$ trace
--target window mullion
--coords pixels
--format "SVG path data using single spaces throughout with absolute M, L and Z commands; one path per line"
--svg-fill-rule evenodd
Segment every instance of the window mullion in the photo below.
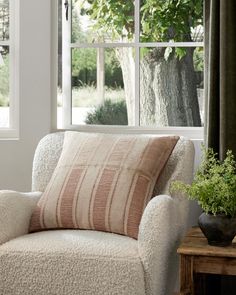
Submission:
M 19 96 L 18 98 L 19 92 L 19 66 L 18 59 L 16 59 L 16 51 L 18 51 L 17 45 L 19 45 L 19 29 L 17 29 L 16 20 L 20 20 L 18 15 L 19 11 L 19 5 L 18 1 L 9 1 L 10 15 L 10 20 L 9 25 L 10 31 L 9 45 L 10 49 L 9 53 L 9 57 L 10 62 L 9 67 L 10 74 L 9 101 L 10 108 L 9 109 L 9 127 L 13 130 L 17 130 L 15 134 L 18 136 L 19 120 Z
M 6 83 L 9 83 L 9 122 L 8 126 L 4 127 L 0 127 L 0 138 L 7 138 L 18 139 L 19 135 L 19 58 L 18 54 L 19 50 L 19 10 L 20 12 L 19 5 L 19 1 L 13 0 L 9 0 L 9 39 L 0 41 L 0 46 L 9 47 L 9 78 Z
M 134 101 L 135 100 L 134 106 L 135 124 L 136 127 L 140 125 L 140 77 L 140 50 L 139 46 L 140 36 L 140 0 L 136 0 L 135 3 L 135 81 L 134 85 L 135 89 L 134 91 L 135 95 Z
M 204 46 L 203 42 L 143 42 L 138 45 L 140 48 L 144 48 L 148 47 L 152 48 L 153 47 L 202 47 Z M 135 42 L 125 43 L 113 42 L 115 43 L 80 43 L 76 42 L 71 44 L 71 48 L 104 48 L 123 47 L 135 47 L 136 43 Z
M 0 39 L 0 46 L 10 46 L 10 41 L 1 41 Z M 10 23 L 10 29 L 12 27 Z M 14 2 L 10 2 L 12 3 Z M 12 5 L 13 4 L 11 4 L 11 5 Z
M 9 78 L 10 76 L 9 83 L 10 83 L 9 88 L 9 127 L 12 129 L 14 129 L 16 125 L 16 123 L 15 121 L 16 117 L 14 116 L 15 112 L 15 105 L 14 100 L 15 96 L 13 95 L 14 85 L 14 80 L 16 79 L 13 79 L 14 67 L 15 63 L 13 59 L 13 56 L 14 58 L 15 54 L 13 54 L 13 45 L 12 47 L 14 32 L 14 27 L 15 27 L 13 23 L 14 21 L 14 1 L 9 1 L 9 10 L 10 14 L 9 25 L 9 39 L 8 43 L 9 49 Z
M 71 56 L 71 9 L 69 9 L 68 18 L 68 20 L 66 20 L 66 16 L 65 11 L 66 10 L 62 9 L 62 28 L 63 32 L 62 37 L 63 35 L 62 42 L 62 89 L 63 87 L 62 96 L 63 105 L 62 108 L 62 114 L 63 128 L 67 128 L 71 125 L 72 119 L 72 114 L 71 91 L 71 61 L 72 63 Z M 71 0 L 69 3 L 70 7 L 72 6 Z M 62 6 L 63 4 L 63 0 L 62 1 Z
M 72 44 L 71 34 L 73 30 L 72 23 L 72 18 L 73 18 L 71 6 L 73 1 L 69 0 L 69 11 L 68 20 L 67 22 L 64 6 L 64 0 L 62 0 L 62 26 L 63 30 L 62 47 L 62 68 L 63 108 L 63 128 L 68 129 L 75 129 L 79 128 L 85 131 L 102 131 L 104 130 L 117 132 L 127 130 L 127 132 L 150 132 L 165 133 L 170 130 L 174 130 L 174 132 L 181 130 L 186 133 L 193 129 L 174 129 L 174 127 L 163 128 L 144 126 L 140 126 L 140 60 L 142 63 L 142 48 L 151 48 L 160 47 L 164 48 L 169 47 L 203 47 L 203 42 L 155 42 L 140 42 L 140 33 L 142 30 L 140 22 L 141 18 L 140 13 L 140 0 L 134 0 L 134 17 L 135 21 L 134 26 L 134 39 L 130 42 L 122 42 L 119 40 L 111 40 L 107 39 L 108 42 L 89 43 L 90 38 L 76 38 Z M 129 96 L 132 100 L 132 123 L 128 126 L 99 126 L 91 126 L 84 122 L 79 125 L 72 124 L 72 89 L 76 91 L 77 84 L 72 85 L 72 52 L 74 54 L 73 49 L 82 49 L 93 48 L 93 51 L 97 50 L 97 70 L 100 66 L 99 74 L 97 71 L 97 89 L 96 100 L 99 95 L 101 103 L 103 101 L 104 95 L 105 74 L 104 71 L 104 52 L 106 49 L 119 48 L 131 48 L 133 54 L 130 64 L 126 63 L 125 66 L 131 66 L 130 67 L 130 77 L 125 81 L 129 82 L 130 88 L 127 88 L 129 92 Z M 73 69 L 78 67 L 77 63 L 73 68 Z M 127 71 L 125 67 L 124 67 L 123 71 Z M 75 100 L 76 102 L 77 97 L 75 95 Z M 78 11 L 78 15 L 82 12 Z M 85 40 L 84 44 L 81 40 Z M 88 103 L 88 107 L 90 107 L 90 103 Z M 86 127 L 82 124 L 87 124 Z M 86 22 L 85 26 L 86 32 Z

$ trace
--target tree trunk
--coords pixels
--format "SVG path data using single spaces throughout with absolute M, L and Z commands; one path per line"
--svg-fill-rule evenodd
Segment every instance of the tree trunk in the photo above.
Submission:
M 133 48 L 120 47 L 122 48 L 117 48 L 116 53 L 117 57 L 120 62 L 123 78 L 126 101 L 128 120 L 128 125 L 130 126 L 134 126 L 135 124 L 135 120 L 134 116 L 135 110 L 135 63 L 133 55 Z
M 181 59 L 176 58 L 176 57 L 173 53 L 166 62 L 164 58 L 164 52 L 165 48 L 155 48 L 142 59 L 140 66 L 140 124 L 143 126 L 148 126 L 152 125 L 159 126 L 201 126 L 200 112 L 199 109 L 196 81 L 196 77 L 193 64 L 193 48 L 187 48 L 187 54 Z
M 164 55 L 165 48 L 155 48 L 146 55 L 140 62 L 140 125 L 143 126 L 201 126 L 201 123 L 196 82 L 196 77 L 193 64 L 193 48 L 187 48 L 187 54 L 181 60 L 176 57 L 173 53 L 166 62 Z M 134 125 L 135 77 L 135 68 L 132 48 L 119 48 L 117 51 L 117 56 L 120 62 L 122 70 L 126 97 L 129 125 Z

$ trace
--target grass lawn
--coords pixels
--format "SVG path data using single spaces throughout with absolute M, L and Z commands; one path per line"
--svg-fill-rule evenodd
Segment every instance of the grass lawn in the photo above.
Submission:
M 98 98 L 96 88 L 93 86 L 84 86 L 86 87 L 73 88 L 72 91 L 72 103 L 73 107 L 93 107 L 98 106 L 101 102 Z M 114 102 L 125 100 L 125 94 L 124 89 L 119 88 L 113 89 L 105 87 L 105 95 L 104 99 L 106 100 L 110 100 Z M 62 94 L 60 89 L 58 89 L 58 106 L 62 106 Z

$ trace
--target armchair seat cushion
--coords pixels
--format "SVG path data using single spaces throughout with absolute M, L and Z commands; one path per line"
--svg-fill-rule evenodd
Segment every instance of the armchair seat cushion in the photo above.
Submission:
M 114 234 L 94 231 L 72 230 L 56 230 L 30 234 L 14 239 L 0 246 L 0 294 L 17 295 L 25 294 L 30 295 L 62 294 L 66 295 L 83 294 L 127 294 L 132 295 L 145 294 L 143 266 L 139 254 L 137 241 L 131 238 Z

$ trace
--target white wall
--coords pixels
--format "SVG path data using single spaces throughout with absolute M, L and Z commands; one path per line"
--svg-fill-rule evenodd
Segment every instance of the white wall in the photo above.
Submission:
M 50 1 L 46 0 L 19 0 L 20 10 L 20 21 L 19 25 L 20 35 L 20 50 L 19 54 L 20 60 L 20 79 L 19 83 L 20 87 L 19 93 L 20 97 L 20 140 L 0 140 L 0 189 L 13 189 L 22 191 L 26 191 L 30 190 L 31 182 L 31 170 L 33 155 L 36 145 L 40 138 L 50 132 L 50 115 L 51 111 L 50 94 Z

